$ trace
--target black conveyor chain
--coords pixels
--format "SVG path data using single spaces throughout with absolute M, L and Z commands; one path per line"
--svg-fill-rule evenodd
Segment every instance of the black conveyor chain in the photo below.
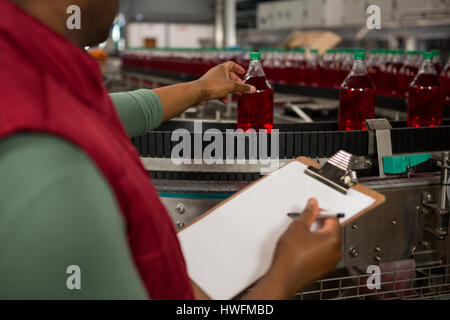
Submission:
M 358 156 L 368 156 L 368 142 L 369 136 L 367 131 L 337 131 L 337 123 L 326 122 L 325 123 L 291 124 L 276 125 L 275 129 L 279 129 L 279 159 L 291 159 L 301 156 L 312 158 L 329 158 L 341 149 Z M 429 152 L 445 150 L 450 150 L 450 120 L 445 120 L 443 126 L 430 128 L 405 128 L 405 122 L 391 122 L 393 128 L 391 132 L 393 154 L 421 152 Z M 174 129 L 183 128 L 193 133 L 193 122 L 170 121 L 156 130 L 132 139 L 133 143 L 142 157 L 171 159 L 172 148 L 180 142 L 171 142 L 171 136 Z M 192 173 L 170 172 L 152 172 L 152 177 L 158 179 L 195 180 L 227 180 L 249 181 L 259 178 L 260 174 L 224 173 Z M 219 129 L 222 133 L 223 141 L 226 142 L 225 131 L 229 129 L 235 130 L 235 125 L 219 123 L 203 123 L 203 132 L 210 128 Z M 194 134 L 191 134 L 192 158 L 194 151 Z M 245 138 L 246 146 L 246 160 L 249 156 L 248 151 L 249 140 Z M 211 142 L 203 142 L 202 151 Z M 224 142 L 224 159 L 226 156 L 226 146 Z M 233 157 L 236 157 L 236 145 Z M 371 173 L 366 172 L 363 176 Z

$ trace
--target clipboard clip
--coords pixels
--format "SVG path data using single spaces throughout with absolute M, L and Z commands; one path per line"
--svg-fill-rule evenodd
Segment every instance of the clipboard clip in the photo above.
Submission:
M 346 195 L 348 190 L 352 187 L 357 184 L 357 179 L 356 172 L 350 169 L 350 166 L 353 155 L 345 151 L 341 150 L 332 157 L 323 165 L 321 169 L 316 169 L 315 167 L 309 166 L 305 170 L 305 174 L 306 174 L 331 187 L 337 191 L 341 193 Z

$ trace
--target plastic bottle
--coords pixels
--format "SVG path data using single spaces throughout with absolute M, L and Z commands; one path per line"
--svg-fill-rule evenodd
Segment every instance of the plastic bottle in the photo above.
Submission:
M 339 87 L 342 82 L 340 79 L 341 66 L 343 58 L 344 58 L 342 49 L 337 49 L 333 60 L 330 64 L 328 70 L 330 82 L 330 87 L 335 88 L 339 88 Z
M 380 83 L 381 85 L 379 89 L 381 94 L 384 95 L 390 95 L 391 89 L 390 85 L 389 87 L 390 77 L 388 71 L 393 61 L 393 59 L 394 53 L 393 55 L 394 50 L 383 49 L 382 52 L 382 57 L 383 61 L 382 68 L 380 76 Z
M 274 90 L 267 79 L 261 64 L 261 54 L 256 52 L 250 53 L 250 64 L 244 79 L 244 83 L 256 86 L 257 92 L 252 94 L 244 94 L 238 98 L 237 121 L 237 127 L 245 131 L 252 128 L 256 130 L 263 129 L 270 131 L 273 127 Z
M 340 87 L 340 95 L 339 118 L 338 120 L 339 130 L 366 130 L 365 119 L 374 119 L 375 97 L 375 88 L 368 74 L 366 66 L 364 62 L 365 56 L 365 52 L 361 51 L 357 51 L 354 55 L 354 63 L 351 71 Z
M 423 62 L 417 75 L 411 83 L 409 87 L 408 106 L 408 127 L 437 126 L 442 123 L 443 113 L 443 101 L 442 86 L 433 63 L 433 53 L 429 52 L 425 52 L 423 55 Z
M 274 77 L 273 56 L 273 49 L 269 48 L 262 48 L 260 51 L 262 59 L 261 61 L 262 65 L 264 68 L 267 79 L 271 81 L 274 81 Z
M 397 96 L 399 91 L 397 86 L 398 82 L 397 80 L 400 70 L 403 66 L 404 62 L 404 50 L 392 50 L 392 58 L 391 63 L 387 66 L 386 73 L 386 79 L 385 77 L 386 85 L 386 92 L 388 95 Z
M 285 63 L 286 55 L 285 56 L 286 51 L 284 49 L 278 48 L 274 48 L 276 49 L 272 49 L 273 53 L 272 68 L 273 66 L 273 75 L 272 80 L 277 83 L 286 83 L 286 67 Z
M 293 80 L 293 76 L 295 68 L 295 54 L 293 50 L 290 50 L 286 52 L 285 63 L 285 82 L 288 84 L 294 84 Z
M 305 49 L 301 48 L 296 48 L 298 49 L 294 49 L 295 54 L 294 55 L 294 70 L 291 76 L 291 81 L 296 84 L 303 86 L 305 86 L 307 78 L 306 73 L 306 64 L 305 53 Z
M 379 49 L 375 49 L 370 51 L 370 55 L 368 60 L 367 63 L 368 74 L 376 88 L 376 92 L 379 94 L 378 89 L 380 85 L 380 78 L 381 68 L 379 56 Z
M 418 56 L 418 51 L 407 51 L 407 57 L 403 66 L 400 70 L 398 76 L 397 82 L 398 94 L 402 97 L 408 97 L 408 92 L 409 84 L 413 81 L 418 72 L 420 65 L 420 60 Z
M 441 81 L 444 87 L 444 96 L 445 102 L 446 104 L 450 104 L 450 56 L 449 59 L 443 70 L 441 74 Z
M 335 50 L 333 49 L 328 49 L 322 59 L 320 61 L 320 86 L 323 87 L 332 87 L 332 84 L 330 83 L 329 74 L 329 67 L 332 62 L 334 58 Z
M 344 81 L 352 69 L 353 68 L 354 60 L 354 55 L 355 51 L 352 49 L 343 49 L 344 57 L 340 68 L 339 77 L 339 85 Z
M 440 55 L 441 55 L 441 51 L 439 50 L 433 50 L 431 51 L 433 54 L 433 63 L 435 68 L 438 75 L 442 72 L 443 67 L 442 65 L 442 61 Z
M 320 84 L 320 68 L 319 63 L 318 50 L 314 49 L 310 49 L 309 55 L 306 62 L 306 71 L 307 85 L 315 87 L 318 87 Z

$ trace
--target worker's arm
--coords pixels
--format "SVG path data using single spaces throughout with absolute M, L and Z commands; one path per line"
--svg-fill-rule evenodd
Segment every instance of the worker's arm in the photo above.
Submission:
M 142 89 L 134 91 L 109 94 L 112 100 L 118 113 L 120 119 L 130 137 L 138 136 L 156 128 L 159 127 L 163 120 L 163 107 L 159 96 L 153 91 L 146 89 Z
M 32 134 L 17 134 L 0 142 L 0 299 L 148 299 L 147 294 L 133 262 L 127 242 L 125 224 L 112 190 L 92 161 L 77 147 L 64 140 L 51 136 Z M 79 266 L 81 273 L 80 290 L 69 290 L 66 283 L 73 284 L 77 282 L 67 272 L 67 268 L 72 265 Z
M 202 77 L 198 80 L 186 83 L 159 88 L 153 91 L 161 98 L 163 109 L 163 121 L 166 121 L 174 117 L 183 112 L 190 107 L 203 104 L 210 100 L 219 99 L 225 103 L 229 103 L 227 96 L 232 93 L 238 94 L 247 93 L 252 93 L 256 92 L 255 87 L 243 83 L 240 77 L 245 74 L 245 70 L 240 66 L 233 62 L 226 62 L 215 67 L 210 70 Z

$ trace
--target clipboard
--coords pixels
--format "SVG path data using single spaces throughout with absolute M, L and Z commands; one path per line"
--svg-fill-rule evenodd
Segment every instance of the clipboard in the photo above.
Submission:
M 307 187 L 297 192 L 304 198 L 309 198 L 308 192 L 319 194 L 318 200 L 320 208 L 329 209 L 322 206 L 320 197 L 330 202 L 328 206 L 340 206 L 336 199 L 349 206 L 364 208 L 355 212 L 340 222 L 344 226 L 383 203 L 386 199 L 383 195 L 360 184 L 356 184 L 348 178 L 346 187 L 343 177 L 351 177 L 352 173 L 349 169 L 351 154 L 340 151 L 321 167 L 317 162 L 305 157 L 300 157 L 268 175 L 254 182 L 208 211 L 179 231 L 178 235 L 185 258 L 189 274 L 198 292 L 205 293 L 205 297 L 221 300 L 231 299 L 252 285 L 267 271 L 271 261 L 277 240 L 292 221 L 285 216 L 287 212 L 302 212 L 307 201 L 297 202 L 296 190 L 291 190 L 284 186 L 285 181 L 290 180 L 291 185 L 302 183 L 294 177 L 297 172 Z M 296 202 L 297 209 L 286 209 L 291 204 L 281 203 L 271 203 L 267 196 L 271 193 L 278 194 L 278 199 L 288 199 L 287 201 Z M 239 209 L 253 204 L 262 211 L 271 209 L 262 216 L 257 213 Z M 270 213 L 278 207 L 285 207 L 279 212 Z M 339 162 L 343 157 L 346 163 Z M 304 174 L 310 169 L 310 174 Z

